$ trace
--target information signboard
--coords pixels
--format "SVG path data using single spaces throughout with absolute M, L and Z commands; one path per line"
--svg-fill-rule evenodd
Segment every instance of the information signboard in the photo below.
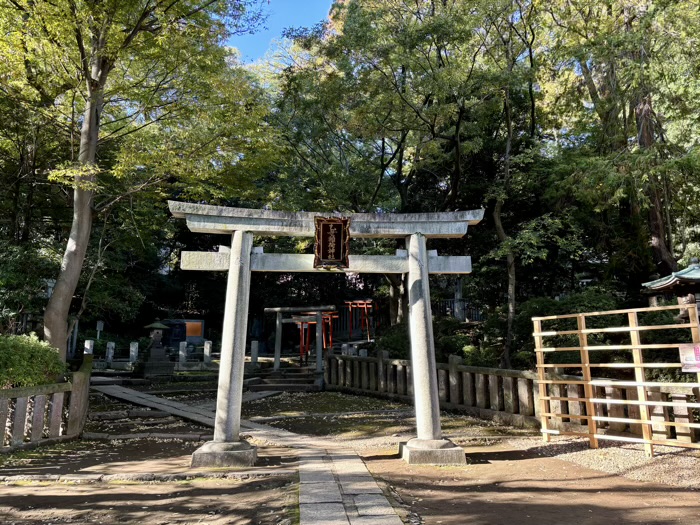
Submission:
M 682 365 L 682 372 L 689 372 L 700 373 L 700 344 L 685 344 L 679 346 L 680 358 Z
M 349 241 L 349 218 L 335 218 L 315 217 L 315 249 L 314 268 L 323 267 L 348 268 Z

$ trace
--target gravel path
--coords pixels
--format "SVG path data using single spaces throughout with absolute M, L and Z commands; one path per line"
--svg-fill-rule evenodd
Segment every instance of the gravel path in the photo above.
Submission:
M 646 457 L 643 446 L 638 444 L 624 444 L 601 440 L 599 449 L 590 449 L 588 439 L 553 436 L 551 443 L 545 443 L 540 439 L 510 439 L 507 443 L 522 450 L 527 450 L 543 457 L 555 457 L 588 468 L 638 481 L 649 482 L 700 490 L 700 450 L 661 446 L 654 447 L 655 454 L 653 458 Z

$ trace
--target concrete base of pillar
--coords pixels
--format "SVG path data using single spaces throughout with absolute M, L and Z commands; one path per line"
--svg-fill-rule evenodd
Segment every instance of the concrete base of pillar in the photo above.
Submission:
M 436 440 L 413 439 L 405 443 L 400 443 L 399 453 L 403 459 L 409 464 L 450 465 L 466 465 L 466 457 L 463 449 L 446 439 Z
M 210 467 L 228 467 L 253 466 L 257 458 L 257 448 L 244 440 L 236 442 L 217 442 L 211 441 L 206 443 L 196 450 L 192 455 L 191 468 Z

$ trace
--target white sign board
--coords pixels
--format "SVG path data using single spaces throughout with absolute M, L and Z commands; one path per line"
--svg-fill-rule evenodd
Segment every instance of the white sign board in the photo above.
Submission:
M 679 346 L 680 360 L 682 364 L 682 372 L 689 372 L 700 373 L 700 344 L 685 344 Z

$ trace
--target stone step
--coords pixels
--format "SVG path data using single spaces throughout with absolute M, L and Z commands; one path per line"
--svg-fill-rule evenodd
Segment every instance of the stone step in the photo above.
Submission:
M 257 384 L 268 384 L 266 385 L 275 384 L 313 384 L 315 380 L 315 376 L 310 376 L 308 377 L 297 378 L 295 377 L 269 378 L 263 379 L 261 383 Z
M 315 384 L 260 384 L 256 385 L 251 385 L 248 390 L 252 392 L 257 391 L 278 391 L 301 392 L 307 392 L 320 391 L 320 386 Z
M 316 368 L 308 366 L 301 366 L 303 367 L 295 366 L 286 366 L 276 370 L 269 368 L 265 368 L 258 370 L 258 374 L 262 375 L 269 374 L 303 374 L 314 373 L 316 370 Z

